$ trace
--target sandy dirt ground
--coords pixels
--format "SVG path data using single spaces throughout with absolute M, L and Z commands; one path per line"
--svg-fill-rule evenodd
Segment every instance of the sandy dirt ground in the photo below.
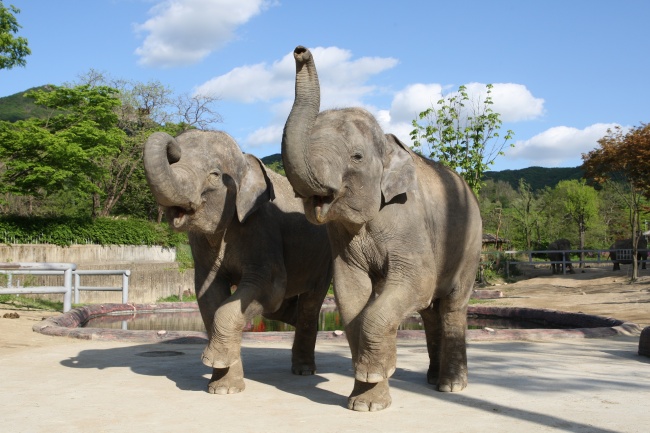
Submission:
M 560 275 L 553 275 L 547 265 L 522 270 L 524 274 L 519 281 L 507 284 L 501 281 L 481 288 L 502 291 L 503 298 L 488 301 L 488 305 L 539 308 L 598 315 L 636 323 L 642 327 L 650 326 L 650 269 L 639 270 L 639 278 L 634 282 L 630 283 L 631 267 L 622 265 L 621 270 L 614 272 L 611 265 L 581 269 L 576 268 L 574 274 Z
M 476 288 L 501 291 L 503 298 L 482 301 L 489 305 L 541 308 L 598 315 L 636 323 L 643 327 L 650 326 L 650 270 L 640 270 L 640 277 L 634 284 L 629 281 L 630 267 L 623 265 L 621 271 L 614 273 L 610 266 L 598 268 L 576 269 L 576 274 L 560 275 L 552 275 L 548 265 L 525 269 L 517 282 L 511 283 L 500 281 L 494 281 L 489 285 Z M 41 335 L 32 331 L 32 326 L 44 318 L 61 314 L 56 312 L 16 310 L 6 305 L 0 304 L 0 349 L 3 353 L 14 352 L 35 347 L 42 347 L 64 343 L 69 344 L 71 339 Z M 5 313 L 18 313 L 19 318 L 4 318 Z

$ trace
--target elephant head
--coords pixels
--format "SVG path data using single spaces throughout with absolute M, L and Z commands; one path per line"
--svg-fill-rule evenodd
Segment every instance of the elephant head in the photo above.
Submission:
M 313 223 L 320 224 L 332 221 L 338 221 L 359 226 L 373 219 L 384 204 L 408 191 L 416 188 L 415 165 L 412 156 L 404 144 L 391 134 L 384 134 L 377 122 L 371 114 L 361 108 L 350 108 L 320 112 L 320 89 L 317 73 L 311 52 L 300 45 L 293 52 L 296 63 L 295 100 L 283 132 L 282 153 L 286 175 L 297 195 L 303 198 L 306 218 Z
M 233 139 L 224 132 L 191 130 L 183 133 L 175 138 L 163 132 L 156 132 L 149 137 L 144 148 L 144 165 L 147 182 L 157 202 L 165 208 L 170 225 L 180 231 L 192 231 L 210 234 L 223 232 L 236 215 L 241 223 L 262 204 L 273 199 L 273 189 L 260 161 L 252 155 L 243 154 Z

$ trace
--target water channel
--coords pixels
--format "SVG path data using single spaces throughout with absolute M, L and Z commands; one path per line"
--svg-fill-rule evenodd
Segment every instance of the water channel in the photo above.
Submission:
M 169 312 L 133 313 L 104 315 L 91 318 L 81 326 L 88 328 L 96 328 L 134 330 L 198 331 L 205 331 L 199 311 L 176 311 Z M 500 329 L 535 329 L 546 328 L 561 329 L 570 327 L 547 322 L 542 319 L 528 320 L 471 314 L 468 317 L 468 329 L 481 329 L 485 328 Z M 257 317 L 246 324 L 244 332 L 294 331 L 294 327 L 278 321 L 269 320 L 262 317 Z M 343 330 L 343 325 L 337 310 L 333 309 L 322 309 L 319 319 L 319 331 L 326 331 Z M 403 321 L 398 330 L 424 330 L 419 314 L 414 314 Z

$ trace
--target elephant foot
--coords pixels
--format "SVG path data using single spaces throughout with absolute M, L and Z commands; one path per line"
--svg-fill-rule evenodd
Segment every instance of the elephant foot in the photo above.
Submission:
M 209 367 L 216 369 L 226 369 L 240 362 L 239 353 L 233 355 L 232 351 L 211 349 L 209 346 L 204 351 L 201 356 L 201 360 L 203 364 Z
M 438 391 L 443 392 L 457 392 L 461 391 L 467 387 L 467 372 L 465 368 L 455 373 L 450 373 L 440 376 L 437 380 L 437 387 Z M 436 384 L 436 383 L 429 380 L 430 384 Z
M 292 373 L 295 375 L 301 375 L 305 376 L 310 375 L 314 375 L 316 372 L 316 367 L 314 363 L 292 363 Z
M 439 365 L 430 364 L 429 368 L 427 372 L 427 383 L 433 385 L 437 385 L 438 383 L 439 371 L 440 370 Z
M 348 399 L 348 409 L 363 412 L 376 412 L 390 407 L 392 400 L 390 396 L 388 379 L 377 383 L 366 383 L 355 380 L 354 388 Z
M 225 395 L 238 393 L 244 391 L 245 385 L 243 378 L 243 370 L 240 362 L 237 365 L 230 368 L 218 369 L 217 368 L 213 369 L 213 373 L 208 386 L 208 392 L 211 394 Z

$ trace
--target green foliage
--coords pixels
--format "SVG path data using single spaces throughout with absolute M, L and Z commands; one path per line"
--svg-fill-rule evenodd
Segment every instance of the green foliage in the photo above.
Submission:
M 410 135 L 414 143 L 413 147 L 417 152 L 424 153 L 459 173 L 467 182 L 474 192 L 478 195 L 483 184 L 483 174 L 494 162 L 497 157 L 504 154 L 502 149 L 507 145 L 515 147 L 510 141 L 514 133 L 510 129 L 502 139 L 499 132 L 502 122 L 499 114 L 492 110 L 492 84 L 487 84 L 486 89 L 486 99 L 471 102 L 465 86 L 460 86 L 457 93 L 449 95 L 438 101 L 437 106 L 429 108 L 419 114 L 419 120 L 426 120 L 426 126 L 419 125 L 417 118 L 411 122 L 414 128 Z M 423 150 L 427 142 L 429 153 Z
M 6 8 L 1 0 L 0 2 L 0 69 L 11 69 L 16 66 L 22 67 L 26 65 L 25 57 L 31 54 L 31 50 L 29 49 L 27 39 L 23 37 L 14 36 L 21 27 L 18 22 L 15 16 L 21 11 L 12 5 Z
M 171 295 L 166 297 L 160 298 L 155 302 L 159 303 L 178 302 L 195 302 L 197 299 L 195 294 L 191 294 L 187 296 L 182 296 L 182 300 L 178 295 Z
M 100 193 L 97 183 L 110 174 L 103 163 L 115 156 L 125 136 L 124 132 L 116 127 L 117 119 L 114 108 L 121 103 L 115 96 L 115 90 L 107 87 L 94 88 L 80 86 L 76 88 L 55 87 L 52 91 L 38 90 L 30 92 L 27 96 L 34 98 L 36 104 L 50 109 L 53 115 L 46 119 L 32 118 L 14 123 L 0 122 L 0 158 L 5 162 L 6 168 L 2 175 L 2 191 L 34 197 L 46 196 L 65 189 L 77 191 L 81 194 Z
M 133 219 L 54 217 L 50 218 L 40 217 L 26 218 L 22 217 L 9 216 L 0 218 L 0 243 L 11 244 L 52 244 L 62 246 L 68 246 L 72 244 L 129 245 L 159 245 L 169 247 L 187 243 L 187 235 L 183 233 L 177 233 L 172 231 L 167 224 L 158 224 L 143 220 Z
M 178 262 L 180 271 L 183 271 L 187 269 L 194 269 L 194 261 L 191 250 L 189 244 L 185 243 L 181 243 L 176 246 L 176 262 Z

